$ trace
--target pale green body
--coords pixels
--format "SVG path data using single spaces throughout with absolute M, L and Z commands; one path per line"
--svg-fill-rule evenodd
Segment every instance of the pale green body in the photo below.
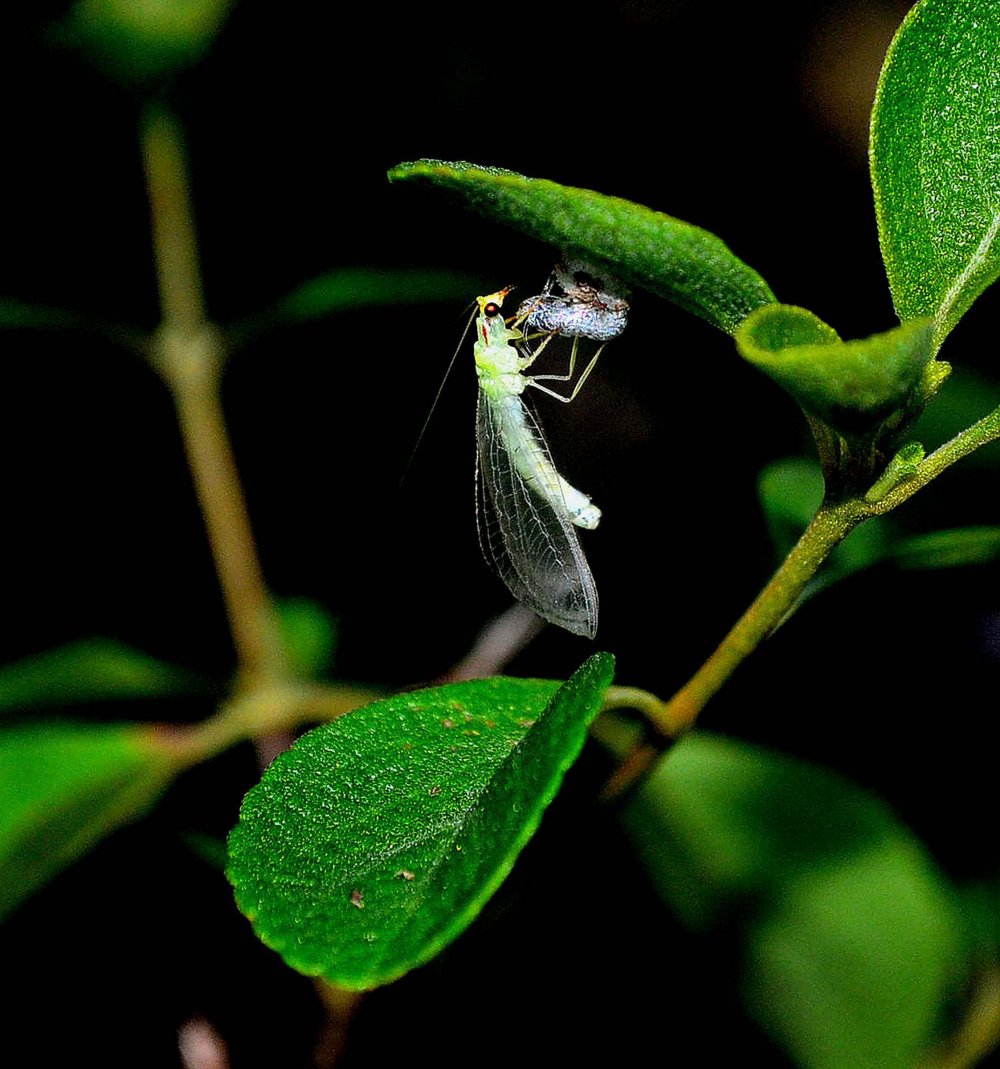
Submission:
M 520 397 L 528 385 L 538 385 L 523 370 L 533 362 L 533 354 L 523 355 L 513 344 L 522 338 L 521 332 L 508 326 L 499 312 L 503 292 L 479 299 L 474 355 L 479 384 L 478 445 L 483 508 L 479 516 L 484 551 L 515 596 L 543 617 L 578 634 L 594 637 L 597 619 L 597 592 L 574 528 L 594 529 L 602 515 L 587 495 L 570 485 L 555 468 L 541 433 Z

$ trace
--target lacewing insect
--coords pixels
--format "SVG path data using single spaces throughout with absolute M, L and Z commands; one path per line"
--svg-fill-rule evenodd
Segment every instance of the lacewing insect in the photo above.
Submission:
M 567 397 L 543 384 L 543 380 L 568 383 L 574 375 L 577 349 L 575 336 L 567 375 L 531 375 L 526 372 L 560 328 L 550 327 L 540 344 L 532 350 L 519 326 L 531 313 L 519 314 L 509 326 L 502 314 L 502 304 L 510 289 L 477 298 L 474 355 L 479 387 L 477 407 L 477 518 L 483 551 L 514 596 L 545 619 L 576 634 L 593 639 L 597 628 L 598 594 L 576 530 L 596 528 L 602 515 L 588 496 L 572 486 L 556 469 L 541 430 L 521 396 L 529 386 L 566 402 L 573 401 L 601 352 L 599 348 Z

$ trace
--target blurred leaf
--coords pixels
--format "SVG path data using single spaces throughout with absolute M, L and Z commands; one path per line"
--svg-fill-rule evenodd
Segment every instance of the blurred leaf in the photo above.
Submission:
M 19 661 L 0 666 L 0 713 L 44 707 L 58 707 L 99 701 L 141 699 L 195 693 L 205 688 L 193 673 L 157 659 L 114 640 L 94 638 L 62 646 Z
M 217 870 L 220 874 L 225 871 L 228 859 L 226 843 L 224 838 L 206 833 L 193 831 L 182 834 L 181 838 L 191 851 L 211 868 Z
M 802 534 L 822 502 L 824 491 L 823 474 L 817 461 L 803 457 L 793 457 L 780 460 L 763 467 L 757 479 L 758 500 L 766 521 L 770 536 L 779 557 L 783 558 Z
M 813 517 L 823 498 L 824 482 L 819 463 L 809 458 L 793 457 L 774 462 L 763 469 L 758 477 L 758 497 L 778 560 L 783 559 L 796 543 Z M 829 558 L 800 599 L 799 604 L 837 582 L 886 558 L 889 553 L 894 533 L 893 521 L 885 517 L 876 517 L 855 528 L 831 553 Z
M 901 839 L 788 882 L 776 904 L 749 933 L 744 992 L 752 1013 L 791 1055 L 794 1062 L 809 1069 L 914 1069 L 923 1053 L 940 1036 L 947 1004 L 956 998 L 965 948 L 957 901 L 914 846 Z
M 351 989 L 366 989 L 388 982 L 432 957 L 466 928 L 509 872 L 584 743 L 588 724 L 598 710 L 614 666 L 609 654 L 595 654 L 562 686 L 550 681 L 495 678 L 408 693 L 373 704 L 306 734 L 276 760 L 244 801 L 240 821 L 231 833 L 229 874 L 240 909 L 250 918 L 259 937 L 296 969 Z
M 464 300 L 481 291 L 483 283 L 466 273 L 435 270 L 391 270 L 368 268 L 336 270 L 311 279 L 279 301 L 273 312 L 286 321 L 305 321 L 354 310 L 386 307 L 420 305 L 434 301 Z
M 696 733 L 679 742 L 622 814 L 627 829 L 664 900 L 687 924 L 701 929 L 724 928 L 736 920 L 746 956 L 746 993 L 751 1009 L 800 1066 L 813 1069 L 913 1069 L 919 1052 L 934 1038 L 939 1009 L 956 991 L 965 948 L 954 893 L 915 839 L 879 799 L 824 769 L 744 744 Z
M 437 187 L 458 198 L 468 208 L 555 246 L 567 256 L 583 259 L 597 269 L 608 271 L 630 285 L 644 288 L 671 301 L 731 334 L 753 309 L 775 300 L 768 285 L 755 271 L 736 257 L 718 237 L 700 228 L 626 200 L 541 179 L 532 179 L 504 169 L 459 162 L 421 160 L 399 164 L 387 173 L 390 181 L 412 181 Z
M 909 322 L 887 332 L 859 340 L 843 342 L 832 329 L 807 310 L 792 306 L 772 304 L 752 312 L 736 334 L 737 346 L 742 356 L 781 385 L 805 411 L 845 434 L 864 433 L 904 407 L 918 385 L 931 358 L 932 324 L 927 319 Z
M 65 20 L 54 29 L 53 35 L 59 43 L 79 49 L 98 67 L 115 80 L 130 85 L 154 81 L 193 65 L 206 53 L 228 14 L 233 0 L 77 0 Z
M 938 395 L 926 408 L 913 428 L 913 436 L 935 447 L 947 441 L 992 411 L 1000 407 L 1000 384 L 962 367 L 956 367 Z M 971 453 L 962 460 L 963 468 L 972 465 L 987 466 L 992 470 L 996 468 L 1000 454 L 1000 443 L 992 443 Z
M 113 829 L 135 818 L 155 800 L 181 766 L 169 749 L 157 742 L 154 730 L 127 725 L 80 726 L 48 723 L 0 730 L 0 916 L 4 915 L 74 859 L 86 852 Z
M 997 139 L 997 100 L 1000 96 L 1000 9 L 995 0 L 922 0 L 911 9 L 889 49 L 880 79 L 872 115 L 871 168 L 882 250 L 895 305 L 901 321 L 925 316 L 935 319 L 935 342 L 938 346 L 981 292 L 1000 276 L 1000 201 L 1000 144 Z
M 901 539 L 891 548 L 891 557 L 900 568 L 921 570 L 992 563 L 1000 557 L 1000 526 L 974 526 L 930 532 Z
M 318 602 L 305 598 L 283 598 L 276 602 L 279 626 L 285 653 L 291 670 L 298 678 L 313 679 L 318 678 L 331 669 L 337 638 L 337 623 Z
M 11 298 L 2 298 L 0 302 L 0 328 L 52 329 L 80 325 L 80 318 L 74 314 L 64 310 L 43 305 L 25 303 Z

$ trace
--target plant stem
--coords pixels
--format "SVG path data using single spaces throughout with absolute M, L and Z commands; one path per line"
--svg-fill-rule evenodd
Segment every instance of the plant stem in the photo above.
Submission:
M 773 632 L 792 608 L 807 584 L 831 551 L 855 526 L 869 515 L 869 510 L 863 501 L 853 498 L 835 505 L 822 505 L 802 536 L 770 581 L 716 649 L 695 674 L 667 703 L 663 714 L 676 735 L 690 727 L 704 706 L 728 679 L 739 664 Z
M 207 319 L 198 262 L 196 230 L 191 210 L 182 130 L 176 119 L 165 109 L 153 107 L 145 114 L 140 131 L 145 168 L 162 318 L 152 349 L 152 359 L 171 392 L 194 485 L 197 494 L 224 599 L 239 666 L 240 684 L 245 687 L 283 677 L 283 656 L 270 602 L 256 552 L 245 502 L 222 411 L 220 389 L 224 352 L 219 334 Z
M 749 654 L 777 628 L 833 548 L 863 521 L 896 508 L 957 461 L 984 445 L 1000 437 L 1000 411 L 999 407 L 927 456 L 910 476 L 873 503 L 856 496 L 836 503 L 823 504 L 795 546 L 764 589 L 714 652 L 695 674 L 666 704 L 657 722 L 670 724 L 670 735 L 676 735 L 692 725 L 704 706 Z
M 997 408 L 928 455 L 919 465 L 912 477 L 901 483 L 869 508 L 869 515 L 880 515 L 892 510 L 910 497 L 953 464 L 983 446 L 1000 438 L 1000 408 Z
M 250 738 L 290 731 L 306 723 L 329 722 L 376 699 L 380 694 L 368 688 L 351 686 L 295 682 L 275 685 L 262 685 L 237 695 L 220 706 L 214 717 L 189 727 L 159 727 L 155 729 L 157 742 L 174 753 L 182 766 L 190 766 L 205 761 Z

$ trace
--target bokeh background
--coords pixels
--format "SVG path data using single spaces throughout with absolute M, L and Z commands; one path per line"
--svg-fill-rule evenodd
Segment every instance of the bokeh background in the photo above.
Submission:
M 439 303 L 366 310 L 262 335 L 234 356 L 226 380 L 227 413 L 269 584 L 277 594 L 315 598 L 339 618 L 338 675 L 396 688 L 439 678 L 509 600 L 478 554 L 473 508 L 475 382 L 464 350 L 412 464 L 406 463 L 476 294 L 514 281 L 522 294 L 538 291 L 554 251 L 465 214 L 430 191 L 387 184 L 386 168 L 415 157 L 473 160 L 628 198 L 712 230 L 768 280 L 780 300 L 808 307 L 851 338 L 895 323 L 880 258 L 867 167 L 867 118 L 881 57 L 908 4 L 886 0 L 729 5 L 687 1 L 398 7 L 239 0 L 208 58 L 179 81 L 173 102 L 189 134 L 190 167 L 210 312 L 222 324 L 244 320 L 314 275 L 339 267 L 466 271 L 470 287 Z M 729 338 L 683 312 L 638 292 L 630 322 L 573 406 L 546 405 L 541 413 L 560 466 L 601 505 L 606 519 L 585 545 L 602 596 L 598 646 L 617 654 L 619 681 L 667 695 L 689 676 L 764 582 L 775 560 L 755 492 L 764 465 L 810 449 L 804 420 L 778 388 L 739 360 Z M 612 1056 L 626 1065 L 654 1042 L 681 1064 L 720 1064 L 758 1052 L 769 1066 L 787 1064 L 738 1010 L 727 949 L 691 939 L 665 918 L 610 819 L 589 803 L 606 770 L 600 754 L 587 754 L 510 881 L 474 929 L 439 960 L 362 1004 L 344 1065 L 433 1058 L 437 1065 L 467 1064 L 484 1041 L 497 1059 Z M 224 682 L 233 666 L 225 619 L 166 391 L 135 356 L 81 332 L 8 331 L 3 338 L 0 450 L 5 459 L 3 659 L 92 635 L 109 635 Z M 226 1037 L 235 1065 L 306 1066 L 322 1017 L 311 987 L 252 939 L 222 877 L 186 845 L 188 831 L 223 837 L 257 769 L 248 749 L 184 778 L 147 822 L 118 834 L 21 910 L 0 933 L 0 954 L 17 985 L 10 1020 L 38 1046 L 40 1064 L 175 1065 L 178 1023 L 205 1013 Z M 989 741 L 1000 650 L 996 565 L 912 574 L 879 567 L 818 596 L 769 642 L 704 714 L 704 727 L 773 745 L 838 769 L 887 797 L 952 873 L 984 877 L 996 868 Z M 0 45 L 4 164 L 0 172 L 0 294 L 152 329 L 158 314 L 133 99 L 46 35 L 69 5 L 42 2 L 6 14 Z M 999 522 L 994 473 L 977 457 L 906 507 L 913 529 Z M 975 374 L 981 414 L 996 403 L 990 319 L 998 300 L 988 293 L 951 338 L 945 356 Z M 565 676 L 590 652 L 583 641 L 548 627 L 508 668 L 519 675 Z M 206 704 L 139 709 L 148 719 L 199 719 Z

